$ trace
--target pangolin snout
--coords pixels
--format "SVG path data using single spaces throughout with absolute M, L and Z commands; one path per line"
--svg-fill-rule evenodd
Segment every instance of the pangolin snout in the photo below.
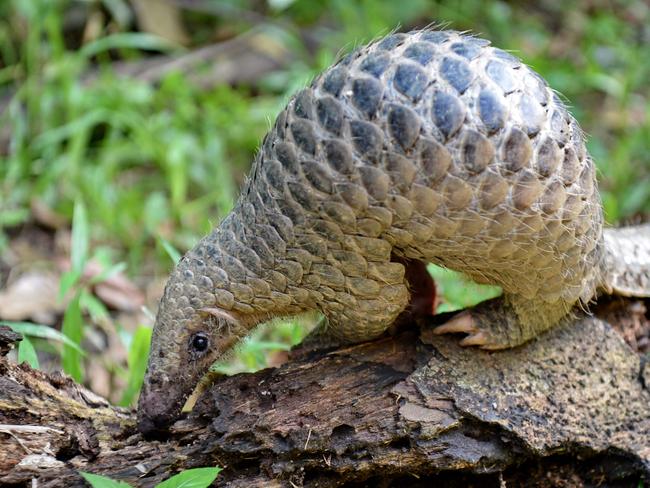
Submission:
M 158 433 L 163 433 L 169 430 L 170 425 L 179 417 L 186 393 L 178 382 L 174 382 L 164 381 L 159 378 L 153 378 L 149 381 L 146 381 L 141 392 L 138 404 L 137 415 L 137 426 L 139 431 L 145 435 L 150 435 Z

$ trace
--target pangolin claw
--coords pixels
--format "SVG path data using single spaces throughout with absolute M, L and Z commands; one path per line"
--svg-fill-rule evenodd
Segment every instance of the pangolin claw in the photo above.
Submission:
M 475 321 L 470 312 L 466 311 L 460 313 L 445 323 L 435 328 L 433 332 L 434 334 L 439 335 L 450 333 L 467 333 L 469 334 L 477 332 Z
M 469 346 L 481 346 L 489 348 L 488 342 L 489 338 L 487 334 L 483 331 L 479 331 L 475 333 L 468 336 L 460 341 L 460 345 L 464 347 Z

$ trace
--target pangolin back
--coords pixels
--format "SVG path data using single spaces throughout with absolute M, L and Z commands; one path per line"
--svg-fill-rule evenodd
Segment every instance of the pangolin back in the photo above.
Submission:
M 215 296 L 217 306 L 245 313 L 262 312 L 275 313 L 315 307 L 323 310 L 332 323 L 365 324 L 358 327 L 340 327 L 338 333 L 351 341 L 376 335 L 404 308 L 408 294 L 401 266 L 390 262 L 391 254 L 433 262 L 466 274 L 479 283 L 499 284 L 507 294 L 540 303 L 556 304 L 565 313 L 577 300 L 589 301 L 599 283 L 603 251 L 602 216 L 593 163 L 586 151 L 581 130 L 560 99 L 539 75 L 508 53 L 490 46 L 485 40 L 449 31 L 423 31 L 406 34 L 395 34 L 346 56 L 293 98 L 266 137 L 241 196 L 232 213 L 189 254 L 176 273 L 189 269 L 207 276 L 204 292 Z M 529 320 L 548 320 L 531 310 Z

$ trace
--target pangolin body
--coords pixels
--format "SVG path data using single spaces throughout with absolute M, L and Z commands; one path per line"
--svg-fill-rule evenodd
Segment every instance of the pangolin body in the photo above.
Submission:
M 478 282 L 501 285 L 505 297 L 486 308 L 507 318 L 499 330 L 483 322 L 482 344 L 496 348 L 518 345 L 558 322 L 577 302 L 587 303 L 603 283 L 605 255 L 602 212 L 593 163 L 585 148 L 582 132 L 562 102 L 541 77 L 509 53 L 490 46 L 488 41 L 456 32 L 427 30 L 389 36 L 344 57 L 291 99 L 264 140 L 241 195 L 232 212 L 182 259 L 168 282 L 156 320 L 149 366 L 139 408 L 140 427 L 144 432 L 167 425 L 178 413 L 185 399 L 207 368 L 260 322 L 272 317 L 319 309 L 327 319 L 329 333 L 350 343 L 378 337 L 408 305 L 410 290 L 405 275 L 405 259 L 431 262 L 462 272 Z

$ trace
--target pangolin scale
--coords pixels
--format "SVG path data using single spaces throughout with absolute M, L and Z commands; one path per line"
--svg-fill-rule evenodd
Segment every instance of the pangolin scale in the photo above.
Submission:
M 517 346 L 560 321 L 575 305 L 586 305 L 600 289 L 612 288 L 620 258 L 608 252 L 603 235 L 603 215 L 592 161 L 579 126 L 546 82 L 517 58 L 482 39 L 451 31 L 423 31 L 391 35 L 344 57 L 291 99 L 265 138 L 234 211 L 183 257 L 169 280 L 157 315 L 148 370 L 139 406 L 140 429 L 146 432 L 166 426 L 177 416 L 184 401 L 210 364 L 227 352 L 257 324 L 270 318 L 317 310 L 326 315 L 329 334 L 352 343 L 379 336 L 408 305 L 411 292 L 405 274 L 405 262 L 432 262 L 464 273 L 477 282 L 501 285 L 505 296 L 473 309 L 471 331 L 478 334 L 472 344 L 493 348 Z M 648 292 L 648 262 L 643 273 L 626 278 L 633 292 Z

